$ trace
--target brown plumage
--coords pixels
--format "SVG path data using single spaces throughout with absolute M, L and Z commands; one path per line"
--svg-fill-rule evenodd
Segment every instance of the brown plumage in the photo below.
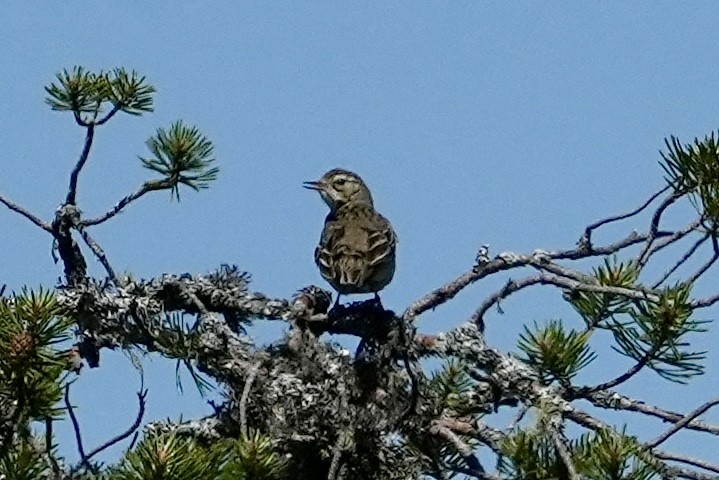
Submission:
M 330 208 L 319 243 L 315 251 L 315 261 L 323 277 L 340 294 L 367 293 L 376 293 L 384 288 L 392 279 L 395 269 L 396 236 L 389 221 L 375 210 L 370 192 L 363 180 L 355 173 L 340 169 L 335 169 L 328 172 L 317 182 L 305 182 L 304 187 L 319 191 L 323 199 Z

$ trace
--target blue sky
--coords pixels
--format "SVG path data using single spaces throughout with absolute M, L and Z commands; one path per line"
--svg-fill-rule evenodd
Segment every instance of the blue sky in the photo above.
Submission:
M 383 295 L 385 305 L 401 312 L 414 299 L 470 269 L 478 246 L 490 243 L 492 253 L 571 247 L 585 225 L 601 217 L 635 207 L 663 184 L 658 152 L 665 137 L 674 134 L 688 141 L 716 128 L 719 64 L 714 59 L 719 40 L 716 2 L 602 2 L 333 2 L 78 2 L 0 3 L 0 143 L 3 147 L 0 192 L 48 220 L 66 193 L 68 175 L 82 148 L 83 133 L 67 114 L 53 112 L 43 103 L 44 87 L 59 70 L 79 64 L 95 70 L 122 66 L 140 71 L 157 89 L 155 113 L 141 117 L 119 116 L 97 132 L 95 148 L 80 180 L 79 206 L 90 216 L 102 212 L 149 177 L 136 158 L 147 153 L 143 142 L 157 129 L 179 119 L 196 125 L 214 142 L 222 173 L 213 188 L 200 193 L 182 192 L 182 203 L 173 203 L 166 192 L 148 196 L 93 232 L 116 269 L 147 278 L 167 272 L 203 273 L 230 262 L 252 273 L 254 288 L 270 296 L 287 297 L 303 285 L 323 283 L 311 259 L 326 210 L 318 196 L 300 186 L 337 165 L 359 172 L 371 187 L 379 210 L 392 221 L 399 235 L 398 271 Z M 127 427 L 134 415 L 137 377 L 124 355 L 105 351 L 100 370 L 84 370 L 73 391 L 88 450 Z M 0 281 L 11 287 L 53 285 L 62 270 L 50 259 L 51 238 L 17 215 L 0 208 Z M 523 324 L 560 316 L 580 327 L 554 290 L 538 290 L 505 302 L 506 315 L 489 317 L 488 340 L 503 349 L 512 349 Z M 174 383 L 174 364 L 152 357 L 145 360 L 150 395 L 147 419 L 194 417 L 210 412 L 191 387 L 178 396 Z M 690 410 L 716 392 L 718 356 L 710 351 L 707 375 L 688 386 L 668 385 L 652 374 L 631 381 L 624 391 L 671 408 Z M 501 282 L 489 281 L 469 288 L 456 301 L 420 318 L 419 329 L 430 333 L 448 329 L 469 318 L 484 296 Z M 261 323 L 252 331 L 262 343 L 276 339 L 283 325 Z M 603 349 L 604 375 L 621 373 L 628 363 Z M 76 456 L 68 424 L 56 427 L 64 452 Z M 665 428 L 652 422 L 638 425 L 633 432 L 647 438 Z M 701 349 L 717 343 L 714 329 L 697 340 Z M 647 223 L 629 223 L 614 233 L 622 234 Z M 688 435 L 672 446 L 688 447 Z

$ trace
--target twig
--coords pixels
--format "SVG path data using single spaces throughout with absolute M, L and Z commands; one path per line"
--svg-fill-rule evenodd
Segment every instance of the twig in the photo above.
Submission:
M 714 253 L 710 259 L 692 275 L 687 279 L 687 283 L 693 283 L 701 277 L 719 258 L 719 246 L 717 243 L 717 238 L 712 235 L 713 249 Z
M 170 183 L 159 180 L 160 181 L 147 182 L 142 185 L 141 188 L 131 194 L 124 197 L 113 207 L 108 211 L 98 217 L 81 221 L 79 225 L 86 226 L 90 226 L 99 224 L 105 222 L 119 213 L 130 203 L 138 199 L 147 193 L 153 191 L 166 189 L 172 186 Z
M 246 437 L 248 434 L 247 422 L 246 415 L 246 409 L 250 391 L 252 384 L 254 381 L 258 372 L 261 362 L 257 361 L 250 369 L 243 390 L 240 401 L 240 425 L 241 431 Z
M 652 245 L 657 236 L 660 221 L 665 210 L 679 199 L 684 194 L 679 194 L 675 192 L 664 199 L 655 212 L 652 218 L 648 237 L 644 248 L 638 258 L 638 264 L 641 268 L 645 265 L 649 258 Z
M 96 125 L 102 125 L 108 121 L 120 110 L 120 106 L 119 104 L 115 104 L 108 114 L 103 118 L 98 121 L 93 122 Z M 100 110 L 96 110 L 96 115 L 97 113 Z
M 529 265 L 536 260 L 531 256 L 524 256 L 513 254 L 504 254 L 486 263 L 482 263 L 452 281 L 422 297 L 411 304 L 401 316 L 405 322 L 412 323 L 416 317 L 425 312 L 447 302 L 472 283 L 497 272 Z M 546 252 L 540 252 L 543 258 L 558 260 L 574 260 L 611 254 L 633 245 L 640 243 L 647 240 L 648 235 L 633 232 L 627 237 L 607 246 L 589 249 L 586 245 L 574 249 Z
M 598 256 L 604 256 L 612 254 L 631 246 L 646 241 L 648 234 L 641 234 L 635 231 L 624 238 L 603 247 L 590 247 L 586 245 L 581 245 L 574 249 L 549 252 L 550 259 L 558 260 L 576 260 Z M 662 235 L 660 232 L 658 236 Z
M 602 390 L 607 390 L 615 387 L 627 381 L 637 373 L 651 361 L 656 353 L 657 353 L 658 347 L 654 347 L 647 352 L 634 365 L 622 374 L 611 380 L 593 387 L 581 388 L 577 390 L 581 396 Z
M 662 276 L 653 286 L 654 289 L 658 288 L 663 282 L 667 280 L 669 276 L 673 273 L 691 257 L 698 249 L 703 243 L 709 239 L 711 233 L 706 233 L 703 237 L 696 241 L 688 251 L 669 269 L 665 272 Z
M 702 226 L 703 220 L 701 217 L 679 230 L 669 233 L 658 232 L 656 238 L 661 238 L 661 240 L 655 242 L 649 252 L 649 258 L 665 248 L 681 240 L 691 233 L 698 230 Z
M 66 203 L 72 204 L 76 204 L 77 185 L 80 172 L 87 161 L 92 144 L 94 135 L 94 125 L 90 123 L 91 124 L 86 124 L 86 134 L 84 146 L 81 155 L 72 172 L 71 171 L 70 182 L 68 192 L 66 199 Z
M 48 416 L 45 419 L 45 448 L 46 454 L 50 462 L 52 470 L 55 475 L 56 479 L 62 479 L 62 472 L 59 465 L 52 452 L 53 423 L 52 417 Z
M 634 299 L 651 299 L 657 295 L 652 292 L 641 289 L 633 289 L 604 285 L 585 283 L 571 278 L 544 272 L 533 276 L 524 278 L 516 281 L 511 280 L 501 289 L 489 296 L 482 304 L 472 316 L 471 321 L 477 323 L 481 321 L 484 315 L 490 308 L 501 300 L 518 291 L 527 287 L 538 284 L 547 285 L 554 285 L 561 288 L 599 293 L 608 293 L 623 296 Z
M 711 306 L 716 303 L 719 299 L 719 293 L 714 295 L 703 299 L 693 301 L 688 305 L 694 310 Z
M 477 476 L 485 473 L 484 469 L 481 465 L 478 459 L 474 454 L 471 447 L 467 444 L 456 434 L 441 420 L 434 420 L 430 428 L 430 433 L 440 436 L 452 443 L 458 452 L 464 459 L 473 475 Z
M 138 399 L 139 406 L 138 413 L 134 422 L 126 431 L 112 438 L 90 452 L 87 456 L 88 461 L 97 454 L 114 445 L 134 434 L 137 435 L 137 430 L 140 426 L 144 415 L 146 403 L 146 398 L 148 391 L 141 386 L 140 391 L 136 392 Z
M 114 271 L 111 266 L 104 251 L 89 234 L 86 229 L 78 226 L 77 230 L 79 231 L 81 236 L 86 244 L 92 251 L 99 261 L 104 267 L 109 278 L 116 286 L 119 286 L 117 278 Z
M 528 277 L 518 280 L 509 280 L 505 285 L 505 286 L 488 297 L 480 306 L 472 316 L 472 321 L 478 323 L 482 321 L 487 311 L 494 305 L 499 305 L 499 302 L 514 293 L 525 288 L 533 285 L 545 283 L 545 278 L 540 274 L 534 276 Z
M 656 198 L 668 190 L 671 186 L 666 186 L 649 197 L 649 199 L 643 204 L 637 208 L 627 213 L 609 217 L 598 221 L 586 227 L 584 235 L 580 241 L 580 244 L 586 242 L 591 246 L 591 235 L 594 230 L 604 225 L 617 221 L 626 219 L 638 214 L 648 207 Z
M 16 204 L 10 200 L 1 195 L 0 196 L 0 202 L 7 206 L 10 210 L 14 211 L 20 214 L 29 220 L 37 226 L 51 234 L 52 232 L 52 227 L 47 223 L 43 221 L 38 217 L 34 215 L 22 207 Z
M 705 403 L 685 416 L 684 418 L 677 422 L 669 429 L 665 432 L 645 445 L 649 448 L 655 448 L 664 442 L 673 435 L 686 426 L 692 421 L 715 405 L 719 404 L 719 398 L 714 399 Z
M 601 391 L 592 393 L 582 397 L 590 401 L 594 406 L 602 408 L 609 408 L 617 410 L 622 410 L 633 411 L 657 418 L 668 423 L 675 423 L 680 421 L 686 416 L 679 413 L 670 411 L 653 406 L 618 393 L 619 392 Z M 719 436 L 719 425 L 710 424 L 697 420 L 691 420 L 685 427 L 687 429 L 704 432 Z
M 139 406 L 138 413 L 132 425 L 124 432 L 112 438 L 86 454 L 82 442 L 80 426 L 69 399 L 69 392 L 70 382 L 65 386 L 65 403 L 72 422 L 75 434 L 77 446 L 80 457 L 80 465 L 94 473 L 96 469 L 90 464 L 90 460 L 96 455 L 134 434 L 140 426 L 144 415 L 146 403 L 146 397 L 148 392 L 144 387 L 144 378 L 141 377 L 141 384 L 140 389 L 136 394 L 138 398 Z
M 656 458 L 663 460 L 667 460 L 682 463 L 707 470 L 712 472 L 719 473 L 719 465 L 714 464 L 701 460 L 679 454 L 660 451 L 656 451 L 652 453 Z M 684 478 L 703 478 L 701 477 L 685 476 Z M 716 476 L 712 476 L 711 479 L 716 479 Z
M 79 423 L 70 402 L 69 395 L 71 382 L 65 385 L 65 390 L 64 401 L 72 423 L 81 464 L 86 468 L 92 471 L 94 470 L 85 454 Z
M 476 478 L 480 480 L 503 480 L 503 478 L 496 475 L 485 472 L 472 471 L 471 469 L 459 467 L 455 467 L 449 466 L 449 467 L 453 472 L 460 473 L 466 476 L 470 476 Z
M 552 436 L 555 447 L 561 459 L 567 470 L 568 475 L 570 480 L 580 480 L 580 479 L 575 468 L 568 450 L 563 440 L 558 432 L 553 432 Z

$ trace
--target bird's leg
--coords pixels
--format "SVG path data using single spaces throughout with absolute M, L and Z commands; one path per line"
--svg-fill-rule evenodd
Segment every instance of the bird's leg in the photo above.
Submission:
M 340 302 L 339 302 L 341 294 L 338 292 L 336 297 L 336 301 L 335 302 L 332 309 L 333 309 L 337 308 L 340 304 Z

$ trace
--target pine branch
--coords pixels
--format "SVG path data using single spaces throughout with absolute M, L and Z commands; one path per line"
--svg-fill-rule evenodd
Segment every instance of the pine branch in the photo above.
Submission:
M 618 221 L 630 218 L 642 212 L 658 197 L 669 190 L 670 186 L 666 186 L 658 191 L 651 195 L 647 201 L 635 209 L 627 213 L 608 217 L 600 220 L 587 226 L 583 235 L 578 244 L 581 245 L 585 245 L 591 249 L 591 238 L 593 231 L 602 226 Z
M 89 123 L 86 127 L 86 137 L 81 155 L 71 173 L 68 193 L 66 199 L 66 204 L 76 204 L 77 186 L 79 175 L 86 162 L 88 159 L 90 150 L 92 146 L 94 135 L 94 125 Z
M 29 220 L 34 224 L 49 233 L 52 233 L 52 229 L 50 225 L 28 211 L 0 194 L 0 202 L 7 206 L 10 210 L 15 211 Z
M 146 182 L 136 191 L 122 198 L 113 208 L 101 215 L 95 218 L 82 220 L 79 225 L 86 227 L 100 224 L 110 219 L 119 213 L 128 205 L 132 202 L 140 198 L 149 192 L 173 188 L 170 182 L 159 180 L 161 181 L 150 181 Z

